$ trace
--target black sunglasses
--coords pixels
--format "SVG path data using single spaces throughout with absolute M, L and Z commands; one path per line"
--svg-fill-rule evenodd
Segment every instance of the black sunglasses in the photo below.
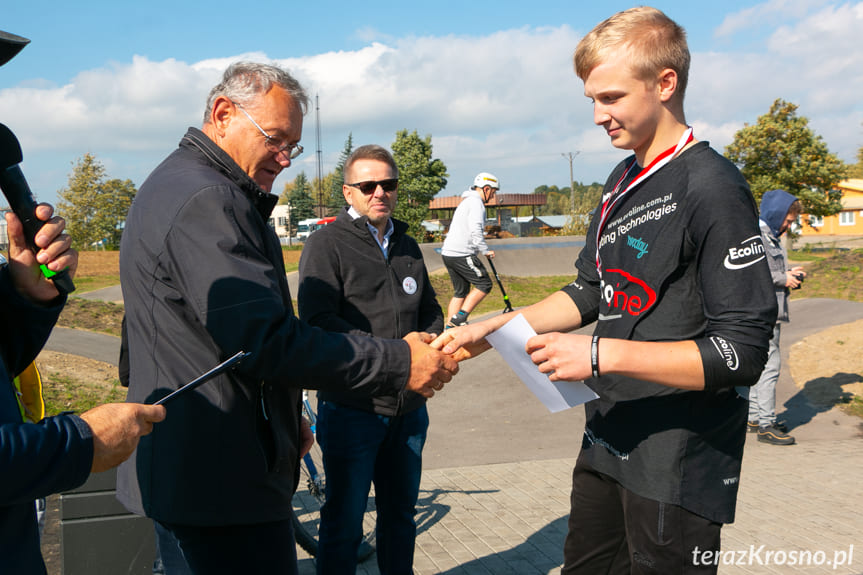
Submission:
M 398 186 L 398 181 L 397 177 L 392 179 L 388 179 L 376 181 L 366 181 L 350 184 L 345 184 L 349 187 L 357 188 L 365 195 L 372 195 L 380 184 L 383 191 L 387 193 L 394 192 Z

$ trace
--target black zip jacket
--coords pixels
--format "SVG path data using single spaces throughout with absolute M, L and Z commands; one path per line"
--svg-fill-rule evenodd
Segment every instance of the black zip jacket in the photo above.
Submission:
M 406 234 L 408 225 L 393 218 L 394 229 L 390 238 L 386 257 L 370 233 L 365 216 L 355 219 L 344 209 L 333 223 L 315 232 L 309 237 L 303 250 L 299 268 L 300 280 L 298 299 L 299 314 L 302 320 L 329 331 L 390 338 L 400 338 L 413 331 L 422 331 L 439 334 L 443 328 L 443 315 L 428 277 L 420 249 L 415 240 Z M 408 412 L 417 408 L 425 402 L 425 398 L 410 391 L 404 391 L 400 397 L 384 395 L 373 396 L 340 390 L 329 389 L 318 391 L 318 398 L 385 416 L 391 416 Z
M 260 189 L 230 157 L 201 131 L 191 127 L 173 154 L 157 167 L 141 187 L 128 214 L 121 245 L 120 265 L 129 345 L 130 379 L 128 401 L 152 402 L 241 350 L 252 353 L 236 370 L 211 381 L 167 405 L 168 417 L 140 442 L 137 452 L 119 468 L 117 497 L 128 509 L 164 522 L 191 525 L 224 525 L 268 522 L 291 517 L 291 497 L 297 483 L 301 389 L 355 388 L 369 394 L 398 394 L 409 377 L 410 353 L 407 342 L 330 333 L 304 324 L 294 316 L 279 241 L 266 221 L 278 198 Z

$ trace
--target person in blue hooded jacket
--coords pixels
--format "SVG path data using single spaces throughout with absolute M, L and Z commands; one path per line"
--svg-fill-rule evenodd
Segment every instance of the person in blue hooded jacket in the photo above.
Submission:
M 770 270 L 778 305 L 778 313 L 772 337 L 769 344 L 768 358 L 758 382 L 749 390 L 749 406 L 748 431 L 757 432 L 759 441 L 775 445 L 790 445 L 795 443 L 795 438 L 788 434 L 785 425 L 776 422 L 775 401 L 775 387 L 780 373 L 781 363 L 779 344 L 781 323 L 789 321 L 788 298 L 791 289 L 799 289 L 806 274 L 801 267 L 789 268 L 786 250 L 780 238 L 796 220 L 801 212 L 801 205 L 795 196 L 783 190 L 776 189 L 767 192 L 762 196 L 760 207 L 760 229 Z
M 35 237 L 36 251 L 26 245 L 23 224 L 12 211 L 5 214 L 9 244 L 7 262 L 0 265 L 0 331 L 0 574 L 45 575 L 46 569 L 42 558 L 34 499 L 82 485 L 91 472 L 108 470 L 130 455 L 142 434 L 149 433 L 154 423 L 165 418 L 165 407 L 124 403 L 100 405 L 80 415 L 64 414 L 28 422 L 25 398 L 30 395 L 23 382 L 19 392 L 13 380 L 33 362 L 45 343 L 66 301 L 66 297 L 40 271 L 39 263 L 56 272 L 66 268 L 72 278 L 79 262 L 62 218 L 54 216 L 51 205 L 38 204 L 35 216 L 45 222 Z M 30 40 L 0 30 L 0 67 L 16 55 Z M 4 158 L 8 158 L 8 148 L 0 149 Z

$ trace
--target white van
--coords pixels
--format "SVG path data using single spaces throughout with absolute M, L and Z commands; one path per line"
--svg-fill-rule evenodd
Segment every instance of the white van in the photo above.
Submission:
M 320 218 L 311 218 L 299 221 L 297 225 L 297 232 L 296 236 L 299 240 L 303 241 L 316 229 L 316 225 Z

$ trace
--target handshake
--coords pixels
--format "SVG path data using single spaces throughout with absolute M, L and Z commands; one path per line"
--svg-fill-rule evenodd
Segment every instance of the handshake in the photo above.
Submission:
M 407 388 L 427 398 L 433 397 L 435 392 L 442 390 L 445 384 L 449 382 L 459 369 L 458 362 L 477 356 L 491 347 L 484 338 L 491 330 L 483 330 L 480 324 L 473 324 L 470 329 L 466 327 L 448 330 L 436 337 L 427 333 L 413 332 L 402 338 L 409 344 L 411 352 L 411 369 Z

